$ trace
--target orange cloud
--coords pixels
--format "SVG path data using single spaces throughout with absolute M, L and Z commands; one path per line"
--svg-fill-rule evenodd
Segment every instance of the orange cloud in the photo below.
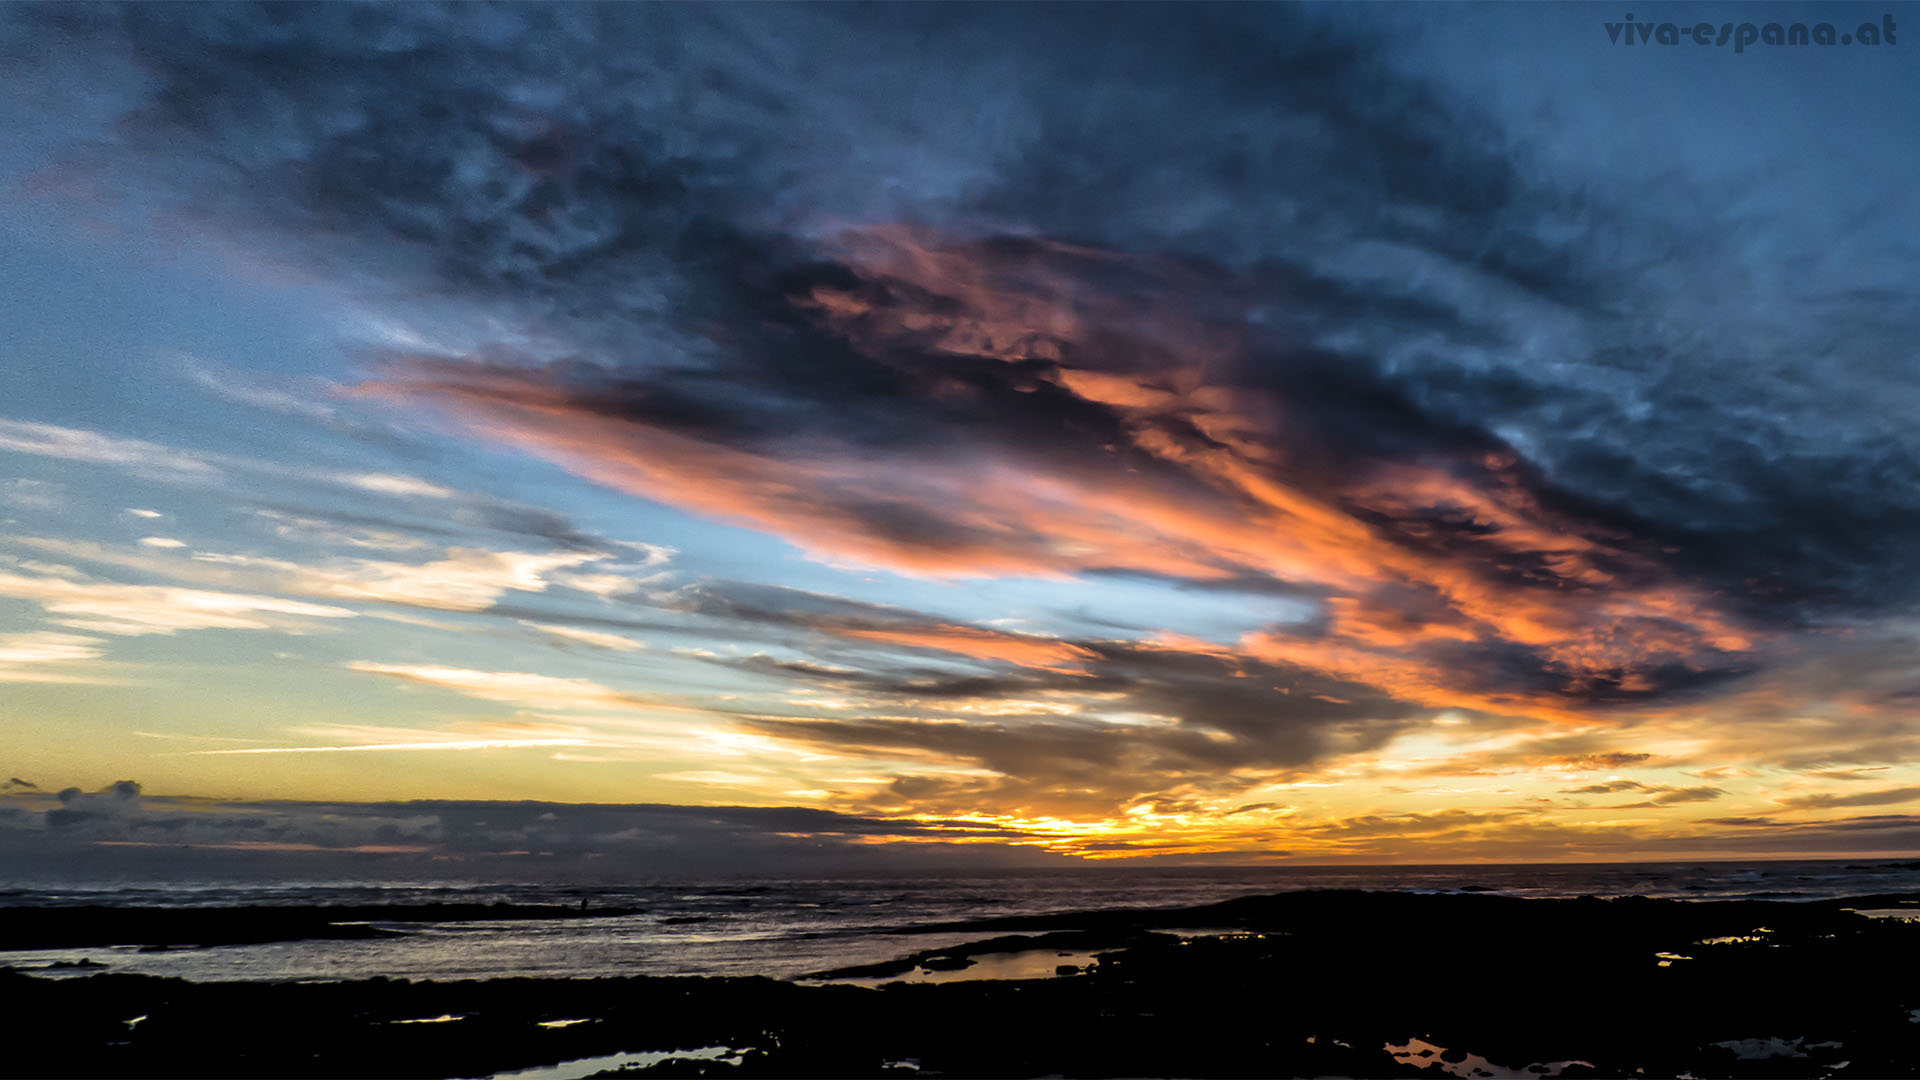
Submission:
M 1095 659 L 1097 655 L 1086 648 L 1067 642 L 954 625 L 894 629 L 875 627 L 838 628 L 831 631 L 844 637 L 947 652 L 983 659 L 999 660 L 1025 666 L 1058 670 L 1068 665 Z
M 1568 719 L 1733 668 L 1760 644 L 1709 596 L 1681 582 L 1627 538 L 1542 505 L 1513 455 L 1477 448 L 1392 459 L 1351 455 L 1330 461 L 1282 376 L 1252 387 L 1234 382 L 1248 345 L 1208 312 L 1232 286 L 1172 260 L 1132 257 L 1033 240 L 969 243 L 893 226 L 847 230 L 835 250 L 855 280 L 815 286 L 793 302 L 819 329 L 937 399 L 968 400 L 985 362 L 1015 391 L 1061 395 L 1118 434 L 1074 445 L 985 431 L 962 453 L 882 455 L 827 428 L 768 440 L 729 438 L 640 409 L 609 407 L 559 373 L 417 356 L 399 361 L 391 378 L 362 392 L 440 403 L 469 430 L 548 459 L 607 486 L 780 536 L 823 559 L 933 576 L 1062 575 L 1114 569 L 1200 581 L 1260 576 L 1326 595 L 1325 624 L 1306 630 L 1271 628 L 1243 638 L 1246 653 L 1367 683 L 1410 702 Z M 961 629 L 841 629 L 843 635 L 1050 668 L 1083 660 L 1069 644 Z

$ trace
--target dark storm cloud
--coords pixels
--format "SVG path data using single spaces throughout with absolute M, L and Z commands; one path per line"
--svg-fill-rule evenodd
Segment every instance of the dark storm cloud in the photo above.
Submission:
M 1911 300 L 1815 262 L 1793 228 L 1705 208 L 1679 228 L 1653 211 L 1689 193 L 1635 188 L 1612 171 L 1572 184 L 1500 116 L 1398 71 L 1390 47 L 1293 8 L 847 8 L 220 6 L 34 9 L 12 15 L 140 72 L 103 155 L 143 171 L 143 200 L 247 236 L 321 272 L 482 304 L 514 333 L 456 348 L 389 355 L 380 393 L 426 402 L 607 485 L 779 534 L 818 554 L 930 573 L 1119 573 L 1328 601 L 1325 624 L 1273 630 L 1254 652 L 1264 662 L 1429 706 L 1558 711 L 1675 698 L 1709 691 L 1763 663 L 1747 630 L 1908 606 L 1919 581 L 1920 464 L 1901 370 L 1920 318 Z M 1061 663 L 1091 649 L 1093 675 L 1289 762 L 1322 744 L 1311 734 L 1272 735 L 1246 694 L 1209 673 L 1145 670 L 1162 659 L 911 623 L 894 612 L 707 591 L 685 594 L 685 611 L 879 641 L 909 633 Z M 1769 291 L 1764 334 L 1725 299 L 1764 277 L 1758 260 L 1804 272 L 1791 304 Z M 1164 737 L 1170 754 L 1221 757 L 1182 732 Z M 512 526 L 569 543 L 544 519 Z

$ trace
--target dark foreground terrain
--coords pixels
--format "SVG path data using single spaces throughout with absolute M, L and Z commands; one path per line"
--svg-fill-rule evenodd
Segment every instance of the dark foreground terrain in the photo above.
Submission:
M 821 974 L 882 980 L 917 970 L 962 971 L 991 953 L 1096 953 L 1097 964 L 1038 980 L 866 985 L 695 978 L 205 985 L 133 975 L 51 978 L 0 970 L 12 1033 L 0 1073 L 16 1076 L 472 1076 L 617 1052 L 726 1046 L 730 1057 L 663 1060 L 621 1076 L 1474 1076 L 1920 1076 L 1920 924 L 1865 917 L 1847 909 L 1920 910 L 1920 896 L 1893 896 L 1813 903 L 1515 899 L 1497 896 L 1303 892 L 1172 911 L 1108 912 L 944 925 L 981 932 L 978 944 L 918 954 L 903 936 L 901 964 Z

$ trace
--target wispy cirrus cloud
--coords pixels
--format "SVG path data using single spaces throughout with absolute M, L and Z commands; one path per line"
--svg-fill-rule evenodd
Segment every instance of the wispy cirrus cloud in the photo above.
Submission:
M 635 652 L 646 648 L 645 643 L 623 635 L 572 626 L 520 620 L 521 624 L 564 642 L 586 645 L 594 648 L 619 652 Z
M 429 738 L 391 743 L 365 743 L 313 746 L 235 748 L 191 751 L 194 755 L 253 755 L 364 752 L 465 751 L 583 746 L 591 744 L 590 740 L 569 737 L 548 738 L 441 739 Z
M 125 469 L 166 478 L 210 479 L 219 475 L 218 467 L 200 456 L 182 452 L 155 443 L 55 425 L 0 419 L 0 450 Z
M 406 473 L 330 468 L 222 453 L 195 451 L 91 430 L 0 418 L 0 450 L 125 471 L 153 480 L 202 487 L 217 487 L 261 503 L 262 512 L 311 530 L 324 524 L 336 531 L 358 525 L 394 525 L 419 535 L 445 537 L 457 530 L 493 532 L 536 538 L 557 546 L 586 550 L 621 547 L 621 542 L 585 535 L 554 510 L 460 490 Z M 310 507 L 305 513 L 277 504 L 302 491 L 371 495 L 421 509 L 421 516 L 412 518 L 362 511 L 332 522 Z M 620 550 L 623 557 L 648 548 Z M 159 511 L 141 510 L 129 513 L 158 515 Z
M 686 708 L 669 700 L 619 691 L 587 679 L 550 676 L 525 672 L 477 670 L 444 666 L 353 661 L 346 666 L 351 670 L 395 679 L 403 682 L 446 689 L 473 698 L 539 709 L 579 709 L 623 712 L 644 709 L 675 709 Z
M 194 557 L 202 561 L 260 572 L 286 590 L 306 595 L 459 611 L 483 611 L 508 592 L 541 592 L 550 586 L 552 571 L 576 567 L 608 557 L 602 554 L 587 552 L 534 553 L 452 548 L 436 561 L 409 563 L 379 560 L 336 560 L 312 565 L 270 558 L 200 553 Z
M 21 633 L 0 634 L 0 682 L 33 683 L 77 683 L 109 681 L 106 677 L 73 668 L 104 656 L 104 640 L 94 636 L 53 631 L 37 631 Z
M 217 629 L 257 630 L 300 625 L 305 620 L 350 619 L 356 612 L 343 607 L 275 597 L 166 586 L 135 585 L 65 579 L 61 577 L 0 571 L 0 595 L 30 601 L 40 606 L 56 625 L 114 635 L 172 634 L 184 630 Z

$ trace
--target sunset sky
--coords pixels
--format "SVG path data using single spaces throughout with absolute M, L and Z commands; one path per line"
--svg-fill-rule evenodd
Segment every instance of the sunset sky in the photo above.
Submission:
M 1869 48 L 1620 47 L 1605 21 L 1759 18 L 1725 6 L 466 6 L 0 8 L 0 868 L 403 867 L 667 869 L 1071 863 L 1080 858 L 1295 863 L 1891 855 L 1920 852 L 1920 220 L 1915 41 Z M 1767 17 L 1879 22 L 1880 7 L 1757 5 Z

